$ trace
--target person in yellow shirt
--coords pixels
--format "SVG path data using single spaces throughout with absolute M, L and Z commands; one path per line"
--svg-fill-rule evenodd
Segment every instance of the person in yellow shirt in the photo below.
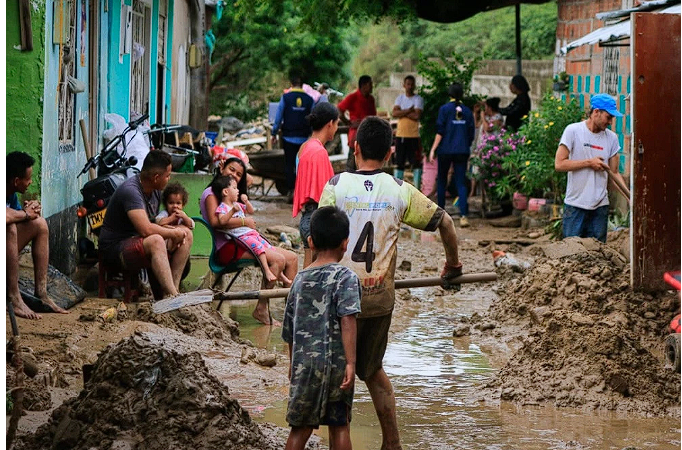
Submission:
M 421 114 L 424 108 L 424 101 L 422 97 L 415 93 L 416 83 L 414 75 L 407 75 L 403 82 L 403 86 L 405 93 L 397 97 L 392 112 L 393 117 L 398 119 L 398 124 L 396 134 L 396 168 L 393 175 L 397 178 L 403 179 L 406 160 L 409 161 L 413 174 L 414 185 L 419 189 L 421 184 L 422 164 L 423 158 L 420 149 L 419 127 Z

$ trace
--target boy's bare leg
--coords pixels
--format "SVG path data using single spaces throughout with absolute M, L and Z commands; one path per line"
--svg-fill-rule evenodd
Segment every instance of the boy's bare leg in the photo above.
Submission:
M 168 259 L 166 242 L 161 235 L 155 234 L 144 238 L 143 243 L 145 254 L 151 256 L 151 262 L 152 270 L 163 291 L 165 297 L 178 295 L 178 290 L 174 283 L 171 267 Z
M 352 445 L 350 437 L 349 425 L 342 426 L 329 426 L 330 448 L 334 450 L 352 450 Z
M 49 229 L 46 221 L 42 216 L 30 221 L 17 224 L 17 236 L 18 248 L 23 249 L 29 242 L 33 242 L 31 250 L 34 268 L 34 284 L 35 288 L 34 295 L 40 299 L 42 303 L 51 308 L 54 312 L 68 314 L 68 311 L 60 307 L 48 296 L 47 289 L 47 275 L 49 259 Z
M 172 276 L 172 280 L 175 288 L 176 294 L 179 290 L 180 284 L 183 272 L 190 256 L 190 253 L 193 241 L 193 232 L 187 232 L 186 234 L 185 241 L 173 252 L 169 262 Z
M 370 393 L 380 424 L 382 432 L 382 443 L 381 450 L 402 450 L 397 424 L 396 414 L 395 395 L 391 383 L 382 367 L 365 381 Z
M 19 250 L 17 238 L 17 228 L 16 224 L 10 224 L 6 226 L 6 255 L 7 277 L 7 295 L 11 302 L 15 314 L 19 317 L 30 319 L 39 319 L 42 317 L 30 309 L 24 302 L 21 296 L 18 285 L 18 270 L 19 264 L 18 260 Z
M 285 450 L 304 450 L 307 442 L 313 430 L 312 428 L 304 427 L 292 427 L 285 446 Z
M 265 253 L 261 253 L 258 257 L 262 267 L 264 276 L 267 281 L 266 286 L 269 288 L 273 288 L 277 280 L 277 276 L 273 272 L 273 268 L 277 271 L 277 264 L 273 262 L 272 267 L 269 263 Z
M 281 326 L 281 322 L 273 319 L 271 320 L 269 309 L 269 299 L 259 299 L 255 308 L 252 314 L 252 317 L 265 325 L 277 326 Z M 261 284 L 261 289 L 267 289 L 265 277 L 263 277 Z

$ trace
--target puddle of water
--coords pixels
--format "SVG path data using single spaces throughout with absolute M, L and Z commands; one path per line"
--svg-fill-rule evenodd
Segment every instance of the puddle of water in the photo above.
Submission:
M 505 403 L 497 407 L 476 402 L 477 393 L 495 371 L 484 352 L 467 338 L 453 338 L 451 332 L 458 315 L 485 311 L 491 298 L 482 298 L 480 290 L 463 288 L 456 296 L 435 297 L 427 301 L 406 303 L 395 313 L 384 363 L 396 393 L 398 421 L 404 449 L 522 449 L 526 450 L 569 449 L 619 450 L 629 446 L 641 449 L 680 449 L 680 422 L 672 419 L 630 417 L 609 412 L 597 413 L 549 407 L 519 407 Z M 381 447 L 381 431 L 365 384 L 357 380 L 351 434 L 355 450 L 373 450 Z M 240 322 L 241 335 L 260 347 L 286 355 L 287 349 L 280 337 L 281 328 L 270 329 L 259 325 L 251 316 L 255 301 L 238 304 L 223 305 L 223 312 Z M 286 402 L 280 402 L 255 414 L 256 421 L 271 422 L 285 427 Z M 272 300 L 271 307 L 274 317 L 281 318 L 283 314 L 284 300 Z M 423 299 L 429 294 L 428 289 L 412 289 L 412 294 Z M 316 432 L 326 441 L 326 426 Z

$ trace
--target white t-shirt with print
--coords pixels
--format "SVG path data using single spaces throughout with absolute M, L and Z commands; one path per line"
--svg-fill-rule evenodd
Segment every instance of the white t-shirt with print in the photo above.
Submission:
M 587 128 L 586 121 L 575 123 L 567 126 L 562 135 L 560 142 L 569 149 L 569 160 L 584 160 L 599 157 L 607 164 L 610 158 L 617 154 L 620 149 L 617 135 L 609 129 L 595 134 Z M 590 168 L 582 169 L 568 172 L 567 188 L 564 203 L 568 205 L 584 209 L 591 210 L 609 204 L 607 187 L 608 181 L 608 173 L 604 171 L 597 172 Z

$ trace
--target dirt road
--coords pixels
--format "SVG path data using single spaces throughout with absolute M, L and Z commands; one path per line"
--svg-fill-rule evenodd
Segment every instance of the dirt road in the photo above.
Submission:
M 169 448 L 175 446 L 216 449 L 220 440 L 228 448 L 283 448 L 285 430 L 253 423 L 248 413 L 282 403 L 287 397 L 287 361 L 284 353 L 263 350 L 257 334 L 249 335 L 258 346 L 239 337 L 239 327 L 228 310 L 223 317 L 206 306 L 186 308 L 164 316 L 155 316 L 147 303 L 131 305 L 113 321 L 104 323 L 98 316 L 119 301 L 89 298 L 65 315 L 46 314 L 42 321 L 19 321 L 23 345 L 41 369 L 27 390 L 28 403 L 34 409 L 21 419 L 19 428 L 27 448 L 48 448 L 57 441 L 72 448 L 89 448 L 97 441 L 101 448 Z M 535 265 L 524 273 L 505 268 L 500 269 L 500 282 L 483 286 L 467 286 L 460 295 L 435 288 L 400 292 L 396 308 L 408 311 L 434 299 L 451 301 L 458 295 L 481 300 L 467 312 L 445 322 L 452 331 L 484 348 L 492 368 L 478 397 L 483 402 L 610 410 L 661 417 L 680 417 L 680 376 L 663 368 L 663 339 L 666 324 L 679 308 L 679 296 L 670 292 L 654 296 L 631 293 L 627 285 L 627 263 L 620 251 L 624 237 L 615 235 L 611 246 L 578 242 L 571 249 L 576 253 L 559 256 L 546 236 L 528 238 L 532 230 L 493 227 L 486 221 L 474 219 L 470 229 L 459 230 L 460 254 L 465 273 L 495 271 L 491 251 L 501 249 Z M 400 237 L 397 278 L 436 276 L 443 265 L 442 248 L 435 235 L 405 230 Z M 285 204 L 257 202 L 260 229 L 277 224 L 297 226 Z M 233 290 L 255 289 L 259 275 L 252 271 L 243 275 Z M 391 333 L 407 330 L 415 317 L 396 313 Z M 83 365 L 95 364 L 92 382 L 83 390 Z M 13 371 L 8 367 L 8 386 L 12 386 Z M 52 421 L 33 435 L 39 426 L 46 423 L 52 413 Z

